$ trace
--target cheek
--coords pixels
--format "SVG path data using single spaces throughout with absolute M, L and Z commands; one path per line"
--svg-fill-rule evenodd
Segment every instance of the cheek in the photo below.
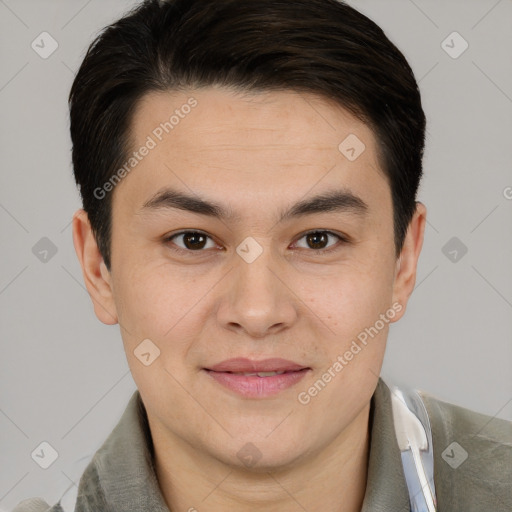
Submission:
M 184 382 L 188 377 L 189 368 L 184 364 L 191 346 L 200 336 L 203 321 L 197 317 L 202 314 L 200 298 L 204 293 L 199 286 L 185 286 L 172 275 L 168 267 L 165 273 L 162 268 L 134 268 L 132 272 L 119 273 L 119 283 L 116 301 L 120 307 L 119 316 L 122 338 L 127 359 L 133 378 L 141 392 L 153 401 L 158 401 L 163 389 L 178 399 L 182 392 L 178 382 Z
M 186 316 L 205 293 L 207 289 L 204 282 L 183 272 L 177 272 L 167 265 L 158 266 L 149 264 L 131 265 L 127 263 L 118 274 L 114 285 L 119 317 L 134 330 L 144 334 L 142 331 L 149 328 L 152 334 L 157 335 L 160 339 L 181 318 Z
M 314 311 L 317 325 L 321 326 L 321 331 L 314 338 L 315 353 L 322 353 L 319 365 L 309 381 L 299 388 L 298 402 L 309 412 L 312 423 L 310 428 L 326 429 L 325 425 L 331 425 L 333 435 L 336 428 L 358 413 L 362 404 L 367 402 L 371 397 L 381 369 L 389 326 L 396 313 L 390 304 L 391 296 L 391 287 L 387 279 L 376 279 L 374 273 L 353 271 L 345 275 L 340 275 L 325 282 L 321 292 L 304 278 L 305 294 L 308 298 L 307 305 Z
M 162 331 L 167 323 L 172 321 L 173 311 L 168 309 L 167 298 L 169 294 L 165 281 L 150 273 L 133 271 L 128 273 L 120 273 L 115 288 L 115 297 L 120 323 L 133 336 L 141 336 L 148 337 Z
M 116 304 L 120 323 L 123 327 L 122 334 L 127 352 L 132 351 L 142 340 L 150 338 L 161 350 L 160 362 L 167 361 L 172 365 L 172 359 L 177 360 L 179 355 L 183 355 L 194 339 L 198 337 L 205 322 L 205 308 L 208 304 L 206 297 L 215 284 L 216 280 L 213 275 L 201 277 L 193 276 L 192 270 L 177 272 L 169 264 L 125 267 L 125 272 L 120 271 L 114 286 L 116 293 Z
M 167 264 L 153 265 L 130 263 L 127 259 L 118 266 L 114 281 L 115 299 L 120 324 L 124 327 L 130 343 L 137 343 L 146 338 L 159 340 L 163 346 L 170 340 L 186 345 L 186 338 L 191 339 L 226 297 L 217 295 L 215 289 L 219 284 L 219 272 L 200 273 L 192 266 L 179 270 Z M 390 272 L 384 268 L 383 259 L 367 259 L 336 266 L 327 272 L 315 273 L 302 267 L 301 272 L 293 271 L 286 276 L 287 286 L 293 291 L 286 300 L 294 302 L 299 314 L 299 320 L 316 330 L 324 328 L 323 337 L 345 340 L 355 335 L 363 328 L 374 322 L 388 307 L 392 291 L 392 280 L 385 276 Z M 229 283 L 222 282 L 223 294 L 229 294 Z
M 300 296 L 313 316 L 327 328 L 327 335 L 338 337 L 341 341 L 357 334 L 357 331 L 373 323 L 389 308 L 392 295 L 392 279 L 388 277 L 388 270 L 383 268 L 380 262 L 380 267 L 376 265 L 360 265 L 356 264 L 339 266 L 334 272 L 321 277 L 302 274 L 300 281 Z

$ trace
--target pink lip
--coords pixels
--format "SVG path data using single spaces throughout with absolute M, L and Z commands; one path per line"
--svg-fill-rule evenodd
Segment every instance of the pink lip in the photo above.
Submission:
M 295 371 L 307 368 L 291 361 L 278 358 L 274 358 L 258 361 L 245 358 L 235 358 L 233 359 L 226 360 L 207 369 L 217 372 L 259 372 L 282 371 Z
M 238 394 L 248 398 L 262 398 L 275 395 L 299 382 L 310 369 L 290 361 L 276 358 L 257 361 L 241 358 L 237 358 L 224 361 L 210 368 L 204 369 L 215 381 Z M 282 374 L 262 377 L 242 375 L 242 373 L 274 372 L 273 371 L 286 372 Z

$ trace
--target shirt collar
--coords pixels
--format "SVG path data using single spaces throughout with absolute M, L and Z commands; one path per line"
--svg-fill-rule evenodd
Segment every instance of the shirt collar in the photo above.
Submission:
M 370 449 L 366 489 L 361 512 L 387 512 L 391 510 L 399 512 L 410 512 L 410 502 L 403 469 L 400 452 L 394 429 L 391 400 L 391 390 L 380 377 L 378 384 L 371 401 L 370 418 L 369 424 L 371 429 L 370 440 Z
M 138 390 L 133 393 L 120 420 L 100 449 L 96 453 L 84 472 L 80 481 L 75 512 L 95 512 L 99 510 L 111 512 L 122 512 L 129 510 L 160 512 L 169 512 L 159 487 L 153 462 L 153 445 L 145 408 Z M 370 443 L 367 485 L 361 512 L 409 511 L 409 500 L 401 461 L 401 457 L 394 431 L 389 387 L 380 377 L 371 401 L 369 425 L 370 425 Z

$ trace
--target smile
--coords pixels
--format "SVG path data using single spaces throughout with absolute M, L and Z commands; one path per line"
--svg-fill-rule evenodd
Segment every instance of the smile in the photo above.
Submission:
M 269 359 L 258 361 L 242 358 L 228 360 L 211 367 L 203 369 L 214 382 L 244 398 L 262 398 L 274 396 L 285 390 L 290 388 L 303 379 L 306 374 L 311 368 L 302 366 L 296 363 L 282 359 Z

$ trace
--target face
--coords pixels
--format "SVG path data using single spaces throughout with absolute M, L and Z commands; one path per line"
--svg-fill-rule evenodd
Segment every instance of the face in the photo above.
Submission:
M 196 452 L 231 465 L 268 469 L 291 465 L 319 453 L 347 431 L 369 404 L 380 372 L 389 325 L 401 317 L 414 283 L 416 263 L 421 246 L 423 213 L 416 215 L 404 247 L 400 269 L 395 255 L 391 190 L 377 158 L 376 139 L 369 128 L 341 108 L 315 96 L 281 91 L 243 96 L 221 88 L 209 88 L 183 93 L 151 93 L 139 104 L 132 125 L 133 150 L 139 153 L 113 192 L 112 272 L 108 273 L 85 226 L 80 237 L 79 216 L 75 219 L 75 243 L 86 277 L 99 319 L 108 324 L 119 322 L 128 363 L 147 410 L 153 437 L 186 444 Z

